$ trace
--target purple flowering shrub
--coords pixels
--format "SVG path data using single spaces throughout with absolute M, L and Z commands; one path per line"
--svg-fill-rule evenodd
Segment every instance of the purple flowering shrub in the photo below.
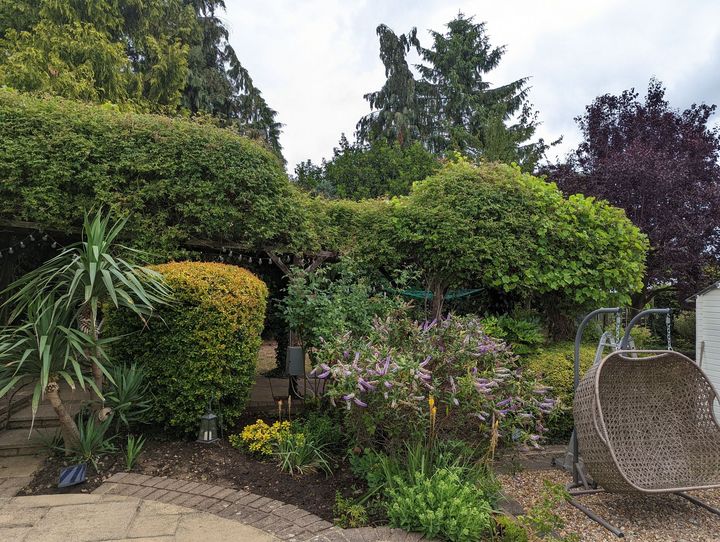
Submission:
M 507 445 L 537 446 L 546 430 L 542 421 L 554 410 L 556 402 L 549 394 L 549 388 L 540 385 L 531 374 L 523 372 L 517 358 L 506 344 L 486 335 L 480 318 L 451 316 L 439 321 L 419 323 L 407 317 L 398 315 L 384 319 L 376 319 L 369 334 L 360 338 L 349 333 L 324 342 L 318 351 L 319 363 L 313 371 L 314 375 L 326 381 L 326 395 L 332 404 L 345 409 L 347 429 L 359 444 L 376 444 L 393 447 L 409 439 L 427 434 L 432 423 L 432 431 L 477 442 L 489 442 L 494 432 L 499 443 Z M 436 415 L 431 413 L 432 403 L 437 407 Z

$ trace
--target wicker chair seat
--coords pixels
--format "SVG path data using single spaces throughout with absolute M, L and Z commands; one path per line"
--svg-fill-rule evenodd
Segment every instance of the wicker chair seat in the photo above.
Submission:
M 713 410 L 716 392 L 704 373 L 691 359 L 673 351 L 618 351 L 609 355 L 589 370 L 581 380 L 574 399 L 574 417 L 580 452 L 584 465 L 594 480 L 607 491 L 625 493 L 661 493 L 720 487 L 720 429 Z

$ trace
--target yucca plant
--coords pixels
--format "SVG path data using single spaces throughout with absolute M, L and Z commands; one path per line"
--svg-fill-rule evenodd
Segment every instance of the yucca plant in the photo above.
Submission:
M 136 437 L 133 435 L 128 435 L 127 440 L 127 444 L 125 450 L 125 457 L 126 467 L 128 471 L 132 470 L 137 461 L 137 460 L 145 445 L 145 437 L 143 436 Z
M 116 448 L 113 442 L 116 436 L 106 437 L 107 431 L 110 424 L 111 418 L 107 418 L 104 422 L 99 422 L 96 417 L 90 413 L 81 413 L 78 417 L 78 428 L 79 432 L 77 441 L 70 447 L 69 451 L 72 457 L 78 461 L 83 462 L 91 462 L 96 472 L 98 472 L 98 460 L 104 455 L 115 452 Z
M 122 424 L 129 430 L 132 425 L 146 421 L 152 405 L 150 386 L 144 370 L 135 364 L 127 365 L 120 364 L 110 368 L 112 383 L 104 392 L 105 405 L 112 409 L 116 433 L 120 430 Z
M 41 400 L 46 397 L 57 415 L 66 449 L 70 449 L 77 444 L 79 437 L 78 427 L 66 410 L 60 394 L 59 381 L 65 381 L 74 390 L 78 385 L 83 389 L 88 386 L 100 394 L 93 379 L 83 373 L 83 363 L 91 363 L 107 375 L 104 363 L 106 359 L 103 347 L 110 339 L 95 339 L 86 333 L 72 327 L 74 314 L 65 303 L 58 302 L 52 294 L 41 297 L 34 297 L 26 306 L 26 318 L 24 323 L 0 330 L 0 398 L 16 385 L 34 382 L 34 386 L 31 405 L 33 420 Z
M 288 433 L 273 444 L 273 453 L 276 457 L 281 470 L 290 474 L 304 474 L 321 470 L 328 476 L 332 474 L 332 468 L 329 454 L 325 451 L 326 445 L 317 444 L 312 437 L 307 437 L 301 433 Z
M 139 251 L 117 244 L 118 238 L 128 219 L 122 219 L 112 223 L 109 215 L 100 210 L 92 216 L 85 212 L 81 241 L 65 248 L 57 255 L 9 286 L 6 292 L 11 293 L 6 304 L 12 307 L 11 320 L 16 320 L 25 310 L 28 305 L 50 294 L 54 295 L 67 310 L 73 311 L 80 328 L 96 342 L 100 335 L 101 326 L 100 309 L 103 302 L 130 309 L 141 318 L 145 319 L 151 314 L 155 306 L 169 302 L 171 294 L 160 274 L 148 268 L 120 257 L 118 252 L 139 255 Z M 91 364 L 97 390 L 102 390 L 103 372 L 97 364 Z

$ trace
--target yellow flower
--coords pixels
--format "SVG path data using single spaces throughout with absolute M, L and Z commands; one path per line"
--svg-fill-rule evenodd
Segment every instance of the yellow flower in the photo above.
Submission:
M 245 426 L 240 436 L 243 445 L 251 452 L 263 455 L 272 455 L 272 445 L 280 440 L 290 432 L 290 422 L 286 421 L 280 422 L 276 422 L 271 426 L 262 420 L 257 420 L 255 424 Z
M 433 396 L 429 396 L 428 402 L 431 410 L 435 407 L 435 401 Z

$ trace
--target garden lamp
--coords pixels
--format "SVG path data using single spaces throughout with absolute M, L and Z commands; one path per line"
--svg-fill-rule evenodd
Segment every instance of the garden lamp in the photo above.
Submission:
M 218 440 L 217 433 L 217 416 L 212 412 L 210 403 L 209 403 L 207 412 L 200 419 L 200 427 L 197 442 L 206 443 L 212 443 Z

